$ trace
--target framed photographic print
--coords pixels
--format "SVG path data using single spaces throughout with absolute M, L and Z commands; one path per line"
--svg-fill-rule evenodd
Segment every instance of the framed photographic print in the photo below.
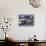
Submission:
M 25 15 L 21 14 L 19 16 L 19 26 L 33 26 L 34 24 L 34 15 L 30 15 L 26 14 Z

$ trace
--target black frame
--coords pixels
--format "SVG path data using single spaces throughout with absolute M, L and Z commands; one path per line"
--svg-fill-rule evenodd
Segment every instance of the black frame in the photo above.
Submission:
M 29 14 L 25 15 L 21 14 L 19 16 L 19 26 L 33 26 L 34 24 L 34 15 L 27 15 Z

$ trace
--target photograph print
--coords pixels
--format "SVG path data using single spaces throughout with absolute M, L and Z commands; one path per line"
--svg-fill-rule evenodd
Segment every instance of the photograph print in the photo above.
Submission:
M 19 18 L 19 26 L 33 26 L 34 24 L 34 15 L 26 15 L 20 14 L 18 18 Z

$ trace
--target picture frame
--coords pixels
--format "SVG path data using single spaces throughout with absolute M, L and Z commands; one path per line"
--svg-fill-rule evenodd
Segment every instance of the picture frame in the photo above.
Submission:
M 27 14 L 20 14 L 18 18 L 19 18 L 19 26 L 34 26 L 34 15 L 30 14 L 31 15 Z

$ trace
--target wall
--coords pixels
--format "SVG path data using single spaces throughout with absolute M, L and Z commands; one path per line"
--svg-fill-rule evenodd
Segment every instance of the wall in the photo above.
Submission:
M 13 22 L 12 22 L 12 25 L 10 31 L 7 32 L 10 33 L 10 35 L 11 35 L 18 40 L 27 40 L 29 37 L 32 37 L 35 34 L 37 35 L 37 37 L 39 40 L 44 40 L 45 39 L 44 34 L 45 32 L 44 31 L 45 28 L 44 28 L 44 24 L 45 24 L 44 18 L 46 17 L 44 15 L 46 15 L 46 8 L 43 7 L 44 8 L 40 7 L 40 8 L 34 8 L 30 6 L 29 1 L 28 0 L 0 0 L 0 15 L 1 17 L 6 16 L 6 17 L 13 17 Z M 34 26 L 33 27 L 20 27 L 18 26 L 18 16 L 19 14 L 34 14 L 35 17 L 35 19 L 34 19 Z M 0 39 L 2 39 L 2 36 L 0 36 Z M 1 31 L 1 32 L 3 32 Z M 2 34 L 0 33 L 2 35 Z
M 44 32 L 44 37 L 46 40 L 46 15 L 44 20 L 45 22 L 44 27 L 45 25 Z

